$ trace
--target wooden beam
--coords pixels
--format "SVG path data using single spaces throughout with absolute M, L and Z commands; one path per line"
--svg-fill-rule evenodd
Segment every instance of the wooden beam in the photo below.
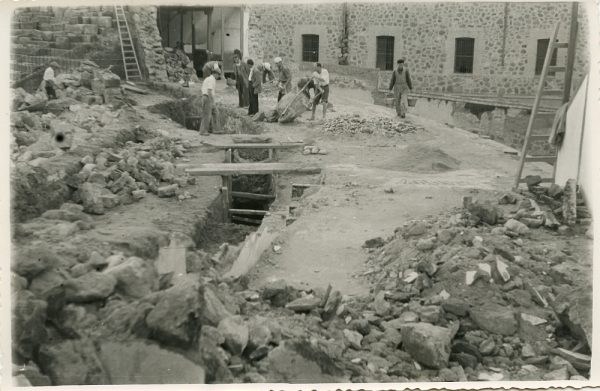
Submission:
M 230 214 L 248 215 L 257 216 L 264 216 L 269 214 L 269 211 L 261 210 L 240 209 L 229 209 Z
M 206 143 L 205 145 L 215 148 L 220 149 L 286 149 L 299 148 L 304 146 L 304 143 L 291 142 L 289 143 L 248 143 L 214 144 Z
M 575 49 L 577 31 L 578 29 L 578 3 L 573 1 L 572 5 L 571 14 L 570 29 L 568 47 L 569 47 L 568 51 L 564 84 L 563 104 L 569 102 L 570 98 L 572 82 L 572 78 L 573 70 L 575 59 L 575 55 L 576 47 Z
M 189 174 L 193 176 L 213 176 L 217 175 L 221 176 L 238 175 L 263 175 L 279 173 L 304 174 L 317 174 L 321 172 L 321 168 L 316 166 L 299 165 L 292 163 L 214 163 L 210 164 L 202 164 L 194 168 L 184 170 Z
M 245 192 L 241 192 L 233 191 L 231 193 L 234 198 L 240 198 L 256 200 L 273 200 L 276 198 L 274 195 L 266 194 L 260 194 Z
M 237 222 L 247 223 L 250 224 L 257 225 L 257 226 L 261 224 L 261 220 L 256 219 L 248 218 L 237 216 L 232 216 L 232 221 Z

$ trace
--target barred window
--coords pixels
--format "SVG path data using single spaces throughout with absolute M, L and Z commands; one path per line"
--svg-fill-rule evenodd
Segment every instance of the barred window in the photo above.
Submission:
M 474 51 L 474 46 L 475 38 L 470 38 L 462 37 L 460 38 L 456 38 L 455 43 L 455 50 L 454 73 L 473 73 Z
M 376 68 L 383 70 L 393 70 L 394 66 L 393 64 L 394 56 L 394 36 L 376 36 Z
M 319 35 L 311 34 L 303 34 L 302 37 L 302 61 L 309 62 L 319 62 Z
M 536 60 L 535 69 L 535 75 L 540 75 L 542 71 L 545 58 L 548 48 L 550 39 L 538 39 L 537 42 Z M 550 65 L 555 67 L 557 59 L 557 51 L 555 50 L 552 56 Z

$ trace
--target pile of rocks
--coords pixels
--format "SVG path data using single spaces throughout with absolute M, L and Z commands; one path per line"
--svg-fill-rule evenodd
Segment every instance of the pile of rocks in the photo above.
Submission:
M 362 118 L 357 114 L 353 115 L 345 115 L 325 120 L 323 124 L 323 129 L 328 132 L 339 134 L 353 135 L 358 134 L 368 134 L 391 135 L 413 133 L 424 128 L 385 117 L 371 118 Z
M 585 245 L 572 243 L 573 237 L 557 241 L 557 235 L 580 235 L 589 223 L 584 217 L 577 225 L 562 225 L 545 203 L 541 208 L 532 192 L 525 196 L 509 193 L 500 197 L 499 204 L 473 202 L 465 198 L 465 208 L 449 216 L 411 222 L 397 229 L 393 237 L 387 239 L 377 238 L 366 242 L 364 246 L 371 253 L 364 274 L 379 290 L 370 310 L 385 320 L 384 324 L 400 329 L 403 349 L 419 364 L 441 371 L 427 375 L 444 380 L 459 378 L 474 380 L 559 380 L 580 379 L 589 375 L 591 330 L 591 305 L 590 288 L 591 254 L 579 254 Z M 554 186 L 538 194 L 559 203 L 564 201 L 560 187 Z M 448 365 L 453 372 L 441 370 Z M 380 345 L 371 344 L 370 351 Z
M 165 48 L 164 53 L 166 64 L 167 74 L 170 81 L 177 82 L 185 79 L 186 69 L 181 59 L 173 50 L 169 48 Z M 194 69 L 190 68 L 193 72 L 190 73 L 190 81 L 194 82 L 198 82 L 199 80 Z
M 119 76 L 107 70 L 100 69 L 95 63 L 85 60 L 78 69 L 70 73 L 61 73 L 56 76 L 55 83 L 58 88 L 56 92 L 58 99 L 49 101 L 44 91 L 38 91 L 31 95 L 21 88 L 12 90 L 12 111 L 45 111 L 57 114 L 63 111 L 72 104 L 80 102 L 88 105 L 99 104 L 111 105 L 117 109 L 124 104 L 132 102 L 125 97 Z
M 366 90 L 370 87 L 362 80 L 357 79 L 345 76 L 337 75 L 331 77 L 330 82 L 337 87 L 348 88 Z
M 79 173 L 72 177 L 72 185 L 79 190 L 75 193 L 75 199 L 83 204 L 85 213 L 102 214 L 107 210 L 121 204 L 129 204 L 145 197 L 146 193 L 150 192 L 161 197 L 178 197 L 181 201 L 192 196 L 182 189 L 189 184 L 195 184 L 195 178 L 179 174 L 175 170 L 174 160 L 184 156 L 188 142 L 178 143 L 170 139 L 161 136 L 150 139 L 141 145 L 130 141 L 126 148 L 117 153 L 110 149 L 106 149 L 95 156 L 87 155 L 81 161 L 82 167 Z M 137 133 L 144 133 L 144 128 L 136 127 Z

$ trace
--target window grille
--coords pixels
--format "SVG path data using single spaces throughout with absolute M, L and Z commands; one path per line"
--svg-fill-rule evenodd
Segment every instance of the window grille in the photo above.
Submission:
M 302 61 L 309 62 L 319 62 L 319 35 L 311 34 L 302 35 Z
M 377 36 L 376 39 L 376 68 L 383 70 L 393 70 L 394 66 L 394 36 Z
M 473 73 L 474 51 L 474 46 L 475 38 L 466 38 L 456 38 L 455 43 L 455 50 L 454 73 Z

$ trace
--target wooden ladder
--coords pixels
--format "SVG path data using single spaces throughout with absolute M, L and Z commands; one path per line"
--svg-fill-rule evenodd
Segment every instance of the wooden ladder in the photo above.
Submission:
M 142 76 L 137 56 L 133 44 L 133 42 L 123 6 L 119 5 L 115 5 L 115 13 L 117 22 L 119 37 L 121 45 L 122 55 L 125 72 L 126 80 L 142 80 Z
M 557 42 L 557 37 L 560 26 L 558 22 L 550 39 L 543 66 L 525 137 L 520 157 L 519 167 L 516 176 L 513 189 L 517 189 L 520 183 L 525 183 L 526 179 L 522 177 L 525 162 L 546 162 L 553 165 L 553 172 L 552 177 L 546 178 L 542 178 L 542 182 L 547 183 L 554 183 L 556 170 L 557 150 L 553 155 L 539 156 L 527 156 L 532 140 L 549 140 L 549 134 L 540 134 L 532 135 L 533 126 L 536 119 L 540 113 L 540 104 L 543 96 L 562 96 L 562 104 L 569 102 L 570 98 L 573 69 L 575 57 L 575 50 L 577 27 L 577 18 L 578 4 L 573 2 L 572 6 L 571 21 L 569 37 L 569 42 Z M 545 86 L 547 76 L 551 73 L 554 74 L 557 72 L 564 72 L 565 74 L 563 90 L 548 90 Z M 556 50 L 565 48 L 568 49 L 566 66 L 551 66 L 552 58 Z

